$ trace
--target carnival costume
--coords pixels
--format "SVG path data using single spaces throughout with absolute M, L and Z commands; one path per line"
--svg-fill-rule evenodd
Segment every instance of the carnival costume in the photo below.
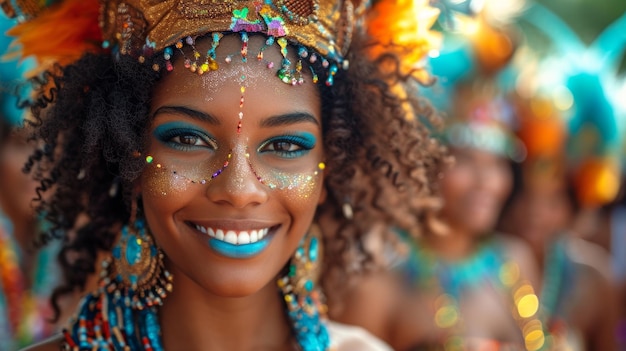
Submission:
M 548 331 L 539 299 L 530 282 L 526 280 L 516 262 L 507 255 L 507 246 L 492 233 L 480 241 L 471 255 L 457 261 L 448 261 L 438 256 L 438 252 L 430 250 L 422 240 L 411 238 L 406 234 L 401 234 L 409 248 L 408 258 L 398 269 L 407 284 L 418 291 L 432 292 L 437 294 L 432 305 L 433 324 L 442 332 L 442 339 L 437 341 L 437 345 L 418 345 L 415 350 L 490 350 L 497 351 L 514 350 L 535 351 L 552 349 L 552 338 Z M 510 130 L 513 109 L 494 83 L 479 80 L 471 84 L 456 83 L 454 101 L 448 121 L 439 136 L 446 144 L 459 149 L 475 149 L 513 160 L 521 160 L 525 155 L 525 148 Z M 464 297 L 478 293 L 481 289 L 494 291 L 506 301 L 503 310 L 509 311 L 523 339 L 523 345 L 489 338 L 466 335 L 472 320 L 464 319 L 461 307 Z
M 359 31 L 365 6 L 357 1 L 314 0 L 310 1 L 268 0 L 260 1 L 171 0 L 158 2 L 138 0 L 121 1 L 67 0 L 46 11 L 35 3 L 26 2 L 29 6 L 14 7 L 8 2 L 3 3 L 4 12 L 21 17 L 25 22 L 10 32 L 18 37 L 23 55 L 35 55 L 45 62 L 68 64 L 86 52 L 109 53 L 115 57 L 130 56 L 160 72 L 174 70 L 173 58 L 179 54 L 185 68 L 198 75 L 206 75 L 235 60 L 261 62 L 266 69 L 277 69 L 277 78 L 288 85 L 300 85 L 309 77 L 315 83 L 333 85 L 336 72 L 350 68 L 346 58 L 354 32 Z M 168 272 L 163 263 L 164 255 L 155 244 L 134 200 L 129 223 L 125 226 L 111 256 L 103 262 L 99 289 L 84 298 L 75 321 L 64 334 L 64 347 L 68 350 L 163 350 L 157 311 L 174 287 L 175 278 Z M 354 333 L 349 327 L 340 327 L 325 321 L 323 298 L 316 284 L 322 257 L 320 233 L 313 227 L 302 241 L 288 265 L 277 281 L 298 346 L 303 351 L 319 351 L 331 349 L 336 341 L 329 338 L 337 334 L 339 341 Z M 272 189 L 290 189 L 308 186 L 312 180 L 319 176 L 326 165 L 321 161 L 315 170 L 295 176 L 269 175 L 256 166 L 255 160 L 249 160 L 249 164 L 258 181 Z M 212 171 L 207 174 L 182 173 L 175 165 L 163 165 L 151 155 L 142 155 L 148 167 L 171 173 L 189 183 L 204 184 L 219 176 L 228 165 L 231 157 L 229 152 L 221 163 L 208 165 Z M 240 36 L 241 50 L 223 58 L 215 53 L 221 39 L 226 34 Z M 360 349 L 385 350 L 385 346 L 372 338 L 364 336 L 363 341 L 353 346 Z M 265 36 L 265 46 L 254 52 L 248 49 L 249 36 L 261 34 Z M 263 50 L 272 46 L 278 47 L 283 59 L 279 62 L 266 61 Z M 200 52 L 196 46 L 196 39 L 207 36 L 212 43 L 206 52 Z M 240 109 L 244 105 L 246 88 L 242 83 Z M 240 111 L 237 132 L 242 130 L 244 115 Z M 254 232 L 249 240 L 258 240 L 263 234 Z M 429 41 L 423 40 L 424 56 Z M 63 50 L 74 45 L 72 54 Z M 74 18 L 69 27 L 67 21 L 73 14 Z M 111 194 L 115 196 L 117 189 L 112 187 Z M 428 8 L 425 2 L 420 2 L 422 8 Z
M 418 291 L 431 292 L 437 295 L 431 303 L 432 321 L 441 334 L 435 345 L 430 344 L 416 345 L 415 350 L 491 350 L 498 351 L 513 350 L 535 351 L 552 349 L 552 337 L 549 333 L 538 296 L 531 284 L 523 275 L 516 261 L 507 254 L 507 245 L 494 233 L 485 233 L 485 238 L 475 239 L 476 247 L 469 256 L 455 261 L 449 261 L 439 256 L 437 251 L 429 249 L 423 240 L 412 238 L 405 234 L 401 234 L 410 249 L 405 263 L 397 268 L 407 285 Z M 507 38 L 508 33 L 504 29 L 492 27 L 482 16 L 474 20 L 475 35 L 464 36 L 453 27 L 445 36 L 443 49 L 438 57 L 431 59 L 433 74 L 440 79 L 431 87 L 424 88 L 422 92 L 441 110 L 446 114 L 443 128 L 437 134 L 444 144 L 460 150 L 475 149 L 515 162 L 522 161 L 526 155 L 526 148 L 514 133 L 515 120 L 514 109 L 507 96 L 506 87 L 500 84 L 499 75 L 509 63 L 515 49 Z M 482 289 L 493 291 L 506 302 L 502 309 L 509 312 L 519 331 L 523 343 L 505 342 L 489 336 L 468 335 L 473 321 L 463 317 L 461 306 L 464 299 L 474 294 L 485 294 Z M 502 47 L 496 44 L 506 42 L 510 45 Z M 454 24 L 447 17 L 446 26 Z M 483 52 L 490 44 L 490 54 Z
M 428 291 L 434 291 L 439 294 L 433 306 L 434 324 L 443 331 L 444 338 L 438 346 L 426 346 L 418 347 L 419 350 L 492 350 L 496 351 L 509 350 L 550 350 L 551 337 L 547 332 L 547 327 L 543 322 L 539 300 L 532 286 L 521 276 L 519 268 L 515 262 L 506 256 L 504 245 L 498 239 L 490 238 L 483 241 L 471 256 L 459 262 L 448 262 L 437 257 L 436 253 L 429 250 L 419 243 L 412 243 L 409 257 L 403 266 L 399 267 L 407 282 L 417 289 Z M 465 325 L 460 306 L 464 295 L 486 286 L 496 291 L 506 298 L 509 305 L 505 306 L 517 324 L 524 339 L 524 347 L 504 342 L 482 338 L 463 336 Z
M 626 115 L 621 96 L 626 82 L 618 73 L 620 61 L 626 50 L 623 33 L 626 28 L 626 15 L 622 15 L 609 25 L 588 45 L 563 19 L 542 4 L 532 4 L 521 18 L 550 40 L 553 47 L 548 53 L 538 54 L 537 38 L 529 34 L 524 65 L 519 67 L 519 89 L 516 103 L 521 122 L 519 137 L 528 147 L 528 160 L 523 165 L 523 177 L 527 183 L 561 182 L 564 187 L 571 185 L 572 194 L 579 208 L 598 208 L 609 204 L 618 198 L 624 170 Z M 585 347 L 581 329 L 577 331 L 568 314 L 576 313 L 576 286 L 584 281 L 581 262 L 573 251 L 577 245 L 570 232 L 557 233 L 545 243 L 545 267 L 543 275 L 542 303 L 553 328 L 559 330 L 571 350 L 581 350 Z M 612 227 L 612 258 L 615 277 L 623 281 L 623 249 L 624 231 Z M 619 213 L 624 209 L 618 207 L 612 217 L 616 224 L 624 218 Z M 623 330 L 618 332 L 617 339 L 625 340 Z

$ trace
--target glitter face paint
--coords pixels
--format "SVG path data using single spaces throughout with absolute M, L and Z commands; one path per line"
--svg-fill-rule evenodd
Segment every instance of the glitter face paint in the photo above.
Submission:
M 290 151 L 282 157 L 289 158 L 297 158 L 315 146 L 315 138 L 307 132 L 301 135 L 291 135 L 272 138 L 264 143 L 254 152 L 250 152 L 248 147 L 244 143 L 239 143 L 231 150 L 224 152 L 217 150 L 210 158 L 201 160 L 195 159 L 190 160 L 180 159 L 163 163 L 151 156 L 145 158 L 149 168 L 154 172 L 154 177 L 151 177 L 151 186 L 155 192 L 166 196 L 169 191 L 185 191 L 191 186 L 207 186 L 228 167 L 233 169 L 229 176 L 235 178 L 234 185 L 242 182 L 248 172 L 252 172 L 257 180 L 271 190 L 290 192 L 295 200 L 309 198 L 318 186 L 317 182 L 325 166 L 324 162 L 319 162 L 313 167 L 299 169 L 302 165 L 292 164 L 290 168 L 279 165 L 286 162 L 278 160 L 267 160 L 275 155 L 263 155 L 274 150 L 265 150 L 273 143 L 290 143 L 297 145 L 301 149 Z
M 293 199 L 301 199 L 308 198 L 315 189 L 317 185 L 315 181 L 320 172 L 325 166 L 323 162 L 318 163 L 316 169 L 298 169 L 297 163 L 289 162 L 288 166 L 281 169 L 280 165 L 285 163 L 277 159 L 292 160 L 304 155 L 314 148 L 317 141 L 314 135 L 307 132 L 295 133 L 272 137 L 258 146 L 254 152 L 250 152 L 250 147 L 241 135 L 244 121 L 244 107 L 247 75 L 243 73 L 237 77 L 232 77 L 239 81 L 240 87 L 239 111 L 237 116 L 236 137 L 236 143 L 232 148 L 220 147 L 215 137 L 191 124 L 176 121 L 163 124 L 156 127 L 153 133 L 158 141 L 171 148 L 187 152 L 192 152 L 204 149 L 209 149 L 203 159 L 191 158 L 192 162 L 188 162 L 184 159 L 170 164 L 154 163 L 160 177 L 155 177 L 154 186 L 164 195 L 168 195 L 164 188 L 167 184 L 176 189 L 184 190 L 188 184 L 206 184 L 221 174 L 230 163 L 234 152 L 236 160 L 241 160 L 241 155 L 245 157 L 247 165 L 258 181 L 273 190 L 288 190 L 294 194 Z M 232 167 L 236 168 L 233 177 L 240 180 L 237 184 L 242 182 L 242 163 L 238 161 Z M 290 145 L 290 150 L 276 150 L 275 145 Z M 172 179 L 166 180 L 163 173 L 172 172 Z M 266 154 L 275 153 L 273 164 L 269 164 L 268 158 L 273 157 Z M 194 145 L 182 145 L 183 140 Z M 152 163 L 154 158 L 150 157 L 147 162 Z
M 155 238 L 173 264 L 199 282 L 212 282 L 210 286 L 232 290 L 234 286 L 250 287 L 263 285 L 280 270 L 310 226 L 317 206 L 323 199 L 323 152 L 320 98 L 316 87 L 309 82 L 295 87 L 273 79 L 277 72 L 249 56 L 249 62 L 221 64 L 221 69 L 203 76 L 191 75 L 185 70 L 176 69 L 165 75 L 156 90 L 151 107 L 152 117 L 147 153 L 142 156 L 146 162 L 141 182 L 145 214 Z M 240 41 L 232 41 L 218 48 L 218 56 L 242 49 Z M 263 54 L 274 62 L 280 62 L 282 55 L 276 48 L 269 47 Z M 226 275 L 241 283 L 228 284 L 223 280 Z M 252 38 L 250 42 L 256 49 L 264 42 Z M 256 273 L 252 280 L 260 282 L 251 284 L 251 272 Z M 185 64 L 180 59 L 175 65 Z
M 183 150 L 193 153 L 193 146 L 182 146 L 172 140 L 197 140 L 197 144 L 203 143 L 209 146 L 211 152 L 203 152 L 205 158 L 209 154 L 207 159 L 193 162 L 182 158 L 172 164 L 163 164 L 151 156 L 145 157 L 152 174 L 149 178 L 148 186 L 154 194 L 166 197 L 170 195 L 187 191 L 194 187 L 212 187 L 212 180 L 220 176 L 228 168 L 229 185 L 235 189 L 226 190 L 236 192 L 242 189 L 252 173 L 256 180 L 273 192 L 280 192 L 292 201 L 306 200 L 312 196 L 318 187 L 322 172 L 325 166 L 323 162 L 318 162 L 316 170 L 308 171 L 298 170 L 298 162 L 291 162 L 290 167 L 285 166 L 279 167 L 281 163 L 286 164 L 286 160 L 295 159 L 308 153 L 316 144 L 316 139 L 312 134 L 304 132 L 290 135 L 273 137 L 267 140 L 251 153 L 240 137 L 234 148 L 226 153 L 209 136 L 182 123 L 174 122 L 161 125 L 154 130 L 155 137 L 161 143 L 176 150 Z M 210 247 L 222 256 L 237 259 L 247 259 L 258 255 L 264 251 L 270 243 L 272 236 L 267 236 L 253 243 L 235 244 L 226 242 L 222 239 L 211 237 L 207 239 Z M 281 143 L 289 143 L 294 150 L 273 155 L 276 151 L 274 146 Z M 242 126 L 237 126 L 238 135 Z M 284 156 L 285 160 L 276 160 Z

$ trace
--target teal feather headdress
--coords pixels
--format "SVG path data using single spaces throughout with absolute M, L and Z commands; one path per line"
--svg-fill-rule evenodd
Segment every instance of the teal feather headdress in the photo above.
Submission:
M 573 173 L 581 205 L 596 206 L 612 201 L 618 191 L 621 174 L 620 169 L 626 168 L 626 145 L 624 136 L 626 132 L 626 80 L 618 75 L 619 64 L 626 48 L 626 13 L 603 31 L 591 45 L 585 45 L 579 37 L 557 16 L 543 6 L 536 4 L 528 8 L 522 18 L 545 34 L 552 43 L 553 51 L 548 58 L 544 58 L 544 63 L 551 61 L 541 72 L 536 73 L 537 79 L 544 79 L 544 89 L 552 93 L 566 93 L 570 102 L 567 109 L 562 112 L 567 128 L 567 137 L 564 148 L 566 160 Z
M 10 60 L 4 57 L 0 57 L 0 114 L 3 119 L 11 125 L 21 125 L 24 117 L 24 109 L 19 108 L 20 101 L 25 101 L 29 96 L 29 91 L 28 86 L 24 84 L 26 74 L 34 65 L 33 60 L 25 60 L 20 62 L 16 59 Z M 8 52 L 11 43 L 14 39 L 4 34 L 7 30 L 15 25 L 14 21 L 7 19 L 0 11 L 0 53 L 4 54 Z

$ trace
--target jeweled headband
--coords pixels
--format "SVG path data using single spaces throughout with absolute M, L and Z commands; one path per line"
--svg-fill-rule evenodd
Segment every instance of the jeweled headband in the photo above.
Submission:
M 327 83 L 332 84 L 332 78 L 338 69 L 347 68 L 346 56 L 357 22 L 365 7 L 359 0 L 252 0 L 112 0 L 99 2 L 99 20 L 102 47 L 116 54 L 133 56 L 142 61 L 159 51 L 163 50 L 167 62 L 174 51 L 187 44 L 194 49 L 189 66 L 195 65 L 193 71 L 203 73 L 217 68 L 213 52 L 201 53 L 195 50 L 195 37 L 213 33 L 236 32 L 241 34 L 243 43 L 241 53 L 244 60 L 248 58 L 246 41 L 248 33 L 262 33 L 269 37 L 268 45 L 279 44 L 284 59 L 280 67 L 284 74 L 280 77 L 287 83 L 297 83 L 299 62 L 293 65 L 287 59 L 287 43 L 297 45 L 296 59 L 312 62 L 319 60 L 326 71 Z M 29 22 L 36 22 L 38 17 L 43 17 L 45 4 L 40 0 L 19 0 L 19 6 L 13 6 L 9 0 L 0 1 L 7 15 L 20 15 Z M 66 0 L 49 6 L 51 10 L 65 7 L 66 16 L 56 16 L 65 21 L 76 21 L 71 15 L 85 16 L 85 4 L 96 0 Z M 81 6 L 80 12 L 66 9 L 73 3 L 76 7 Z M 213 51 L 219 41 L 219 37 L 213 35 L 214 42 Z M 263 55 L 261 51 L 250 55 L 256 59 Z M 19 41 L 26 45 L 20 37 L 24 36 L 17 32 Z M 156 65 L 155 69 L 163 68 Z
M 515 126 L 516 118 L 510 99 L 501 92 L 494 86 L 485 83 L 468 85 L 461 83 L 457 84 L 445 126 L 438 136 L 448 145 L 459 148 L 473 148 L 502 156 L 516 162 L 522 162 L 526 156 L 526 149 L 513 132 Z

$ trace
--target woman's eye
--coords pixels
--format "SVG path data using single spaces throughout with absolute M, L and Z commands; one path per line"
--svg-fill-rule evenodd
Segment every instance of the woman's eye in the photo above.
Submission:
M 273 138 L 265 142 L 258 150 L 262 153 L 270 153 L 282 158 L 295 158 L 303 155 L 315 147 L 315 140 L 314 136 L 307 134 L 301 135 L 286 135 Z
M 153 133 L 154 137 L 162 143 L 170 147 L 177 148 L 187 151 L 188 149 L 201 148 L 217 149 L 217 142 L 211 135 L 204 131 L 192 126 L 178 122 L 170 122 L 157 126 Z
M 268 150 L 271 151 L 280 151 L 287 152 L 296 151 L 302 148 L 300 146 L 290 142 L 282 141 L 278 141 L 276 142 L 270 143 L 268 146 Z
M 199 146 L 203 145 L 201 144 L 206 144 L 199 137 L 192 135 L 184 135 L 180 136 L 177 136 L 172 139 L 173 142 L 175 142 L 186 145 Z
M 204 147 L 212 149 L 217 149 L 217 143 L 209 138 L 189 133 L 182 133 L 173 136 L 169 139 L 169 143 L 183 147 Z

